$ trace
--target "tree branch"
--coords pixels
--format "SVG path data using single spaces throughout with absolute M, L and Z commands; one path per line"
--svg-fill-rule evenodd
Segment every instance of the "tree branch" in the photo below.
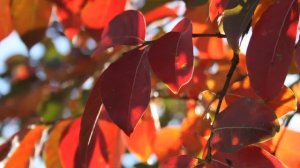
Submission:
M 225 96 L 228 89 L 229 88 L 231 79 L 237 66 L 239 62 L 239 55 L 238 53 L 234 53 L 233 57 L 231 61 L 231 66 L 227 74 L 225 83 L 221 92 L 220 91 L 219 99 L 217 107 L 215 114 L 215 120 L 213 122 L 211 129 L 211 133 L 207 143 L 208 143 L 207 148 L 207 154 L 205 158 L 207 160 L 210 162 L 212 158 L 212 156 L 211 151 L 212 153 L 211 141 L 214 133 L 213 130 L 214 129 L 213 126 L 216 119 L 220 111 L 221 106 L 224 96 Z

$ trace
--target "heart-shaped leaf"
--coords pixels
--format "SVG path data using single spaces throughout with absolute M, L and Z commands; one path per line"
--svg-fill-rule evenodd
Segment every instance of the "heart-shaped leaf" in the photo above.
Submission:
M 266 100 L 270 99 L 278 94 L 283 86 L 293 54 L 297 30 L 298 18 L 299 16 L 297 4 L 295 0 L 278 0 L 277 3 L 272 4 L 264 13 L 255 26 L 247 51 L 247 58 L 246 56 L 248 70 L 251 83 L 256 93 Z
M 184 85 L 188 83 L 192 76 L 193 70 L 193 56 L 192 33 L 192 25 L 190 20 L 185 18 L 178 23 L 173 29 L 172 31 L 166 34 L 154 42 L 151 46 L 149 52 L 149 61 L 152 68 L 154 72 L 160 80 L 167 84 L 167 85 L 173 93 L 178 93 L 180 88 Z
M 103 73 L 101 77 L 100 92 L 103 103 L 112 121 L 116 123 L 128 136 L 131 134 L 137 123 L 142 116 L 149 103 L 150 97 L 151 86 L 149 65 L 147 57 L 148 49 L 150 48 L 146 48 L 143 50 L 135 49 L 123 54 L 123 57 L 118 60 L 110 65 Z
M 219 151 L 230 152 L 234 152 L 250 144 L 256 143 L 264 139 L 272 137 L 278 129 L 277 121 L 276 116 L 272 110 L 262 103 L 256 100 L 249 98 L 242 98 L 232 104 L 218 115 L 215 120 L 213 132 L 212 145 Z

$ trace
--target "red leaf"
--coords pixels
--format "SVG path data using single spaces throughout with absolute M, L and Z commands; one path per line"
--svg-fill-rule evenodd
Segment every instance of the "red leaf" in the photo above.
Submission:
M 260 148 L 252 146 L 251 146 L 234 153 L 226 153 L 218 152 L 213 155 L 213 157 L 212 162 L 206 167 L 216 167 L 220 168 L 235 167 L 248 167 L 246 168 L 255 167 L 275 168 L 279 168 L 286 167 L 282 162 L 272 155 L 266 151 Z
M 192 76 L 193 70 L 193 56 L 192 33 L 192 25 L 190 19 L 184 19 L 178 23 L 172 31 L 166 34 L 152 44 L 149 53 L 149 61 L 153 70 L 157 76 L 161 80 L 168 86 L 173 93 L 178 93 L 181 87 L 189 82 Z
M 115 45 L 137 45 L 143 43 L 145 36 L 146 29 L 146 25 L 144 17 L 141 12 L 132 10 L 128 10 L 114 17 L 107 26 L 104 30 L 102 34 L 101 41 L 100 45 L 93 55 L 95 56 L 99 55 L 106 49 Z
M 40 139 L 45 128 L 45 126 L 41 125 L 39 126 L 37 126 L 31 130 L 26 134 L 24 138 L 20 143 L 19 147 L 17 149 L 8 160 L 5 165 L 6 168 L 25 168 L 29 167 L 29 164 L 31 156 L 34 154 L 35 148 L 36 143 L 38 143 Z
M 214 21 L 218 15 L 219 16 L 222 12 L 223 14 L 223 12 L 229 1 L 230 0 L 212 0 L 210 1 L 209 12 L 209 16 L 211 21 Z
M 215 120 L 214 127 L 214 135 L 212 140 L 212 144 L 218 151 L 231 152 L 237 151 L 247 145 L 251 144 L 256 143 L 262 140 L 273 136 L 278 129 L 278 126 L 276 120 L 276 116 L 271 109 L 270 109 L 262 103 L 256 100 L 249 98 L 242 98 L 231 105 L 219 114 Z
M 58 18 L 63 25 L 64 28 L 64 32 L 69 39 L 72 40 L 74 36 L 78 34 L 80 30 L 81 23 L 80 16 L 80 12 L 82 7 L 86 2 L 88 0 L 55 0 L 56 3 L 58 8 L 57 7 L 57 12 Z
M 87 165 L 87 151 L 92 149 L 90 149 L 90 145 L 92 140 L 92 137 L 100 115 L 101 108 L 102 103 L 100 93 L 100 87 L 101 79 L 99 78 L 96 82 L 92 90 L 85 107 L 84 112 L 82 116 L 82 120 L 80 128 L 79 144 L 79 148 L 78 152 L 79 156 L 78 163 L 81 165 Z
M 282 87 L 290 65 L 293 53 L 298 21 L 298 16 L 299 16 L 297 3 L 293 0 L 278 0 L 278 3 L 275 3 L 266 10 L 257 23 L 254 29 L 247 51 L 247 64 L 250 80 L 256 93 L 265 99 L 269 99 L 278 94 Z
M 11 31 L 12 33 L 13 27 L 11 15 L 10 2 L 10 1 L 11 0 L 4 0 L 0 1 L 0 17 L 0 41 L 10 34 Z
M 81 12 L 81 19 L 84 25 L 91 28 L 98 29 L 102 28 L 107 25 L 108 22 L 115 16 L 120 13 L 124 11 L 126 2 L 126 0 L 89 0 L 84 7 Z M 123 29 L 119 29 L 117 32 L 121 30 Z
M 137 123 L 142 116 L 144 112 L 148 105 L 150 98 L 151 85 L 150 76 L 150 71 L 147 58 L 148 48 L 142 50 L 136 49 L 128 52 L 124 54 L 122 58 L 111 64 L 103 73 L 101 77 L 100 92 L 103 103 L 111 119 L 115 123 L 129 136 L 132 132 Z
M 170 158 L 164 162 L 163 161 L 160 165 L 160 168 L 194 168 L 198 163 L 198 159 L 197 159 L 194 157 L 187 155 L 181 155 L 179 156 L 175 156 Z

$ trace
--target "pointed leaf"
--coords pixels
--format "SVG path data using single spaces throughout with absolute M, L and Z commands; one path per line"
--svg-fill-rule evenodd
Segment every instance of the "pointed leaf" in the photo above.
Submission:
M 252 16 L 259 1 L 260 0 L 230 0 L 224 12 L 224 21 L 223 25 L 226 36 L 229 44 L 234 51 L 238 53 L 240 44 L 239 45 L 239 40 L 245 33 L 245 32 L 249 25 L 252 18 Z
M 187 168 L 194 168 L 198 163 L 198 159 L 192 156 L 186 155 L 182 155 L 178 156 L 175 156 L 170 158 L 164 162 L 163 161 L 160 165 L 159 164 L 160 168 L 184 168 L 182 167 Z
M 279 0 L 269 7 L 260 18 L 255 27 L 247 50 L 247 65 L 251 84 L 258 95 L 265 99 L 270 99 L 280 92 L 282 87 L 290 65 L 294 49 L 295 39 L 297 30 L 298 18 L 299 14 L 297 4 L 294 0 Z
M 78 164 L 83 165 L 87 165 L 87 151 L 91 148 L 90 144 L 94 142 L 90 142 L 93 140 L 92 137 L 99 118 L 102 105 L 102 102 L 100 94 L 100 85 L 101 79 L 99 78 L 94 85 L 94 86 L 88 99 L 82 116 L 82 120 L 80 128 L 79 139 L 78 161 Z
M 37 126 L 28 132 L 25 136 L 20 143 L 19 147 L 17 149 L 8 160 L 5 165 L 5 168 L 25 168 L 29 167 L 29 164 L 31 156 L 34 154 L 36 143 L 38 143 L 40 139 L 45 128 L 45 126 L 41 125 L 39 126 Z
M 167 85 L 173 93 L 178 93 L 180 88 L 184 85 L 188 83 L 192 76 L 193 70 L 193 56 L 192 33 L 192 27 L 190 19 L 182 19 L 175 27 L 172 31 L 166 34 L 154 42 L 151 46 L 149 53 L 149 61 L 154 72 L 160 80 L 167 84 Z
M 113 122 L 117 124 L 128 136 L 131 134 L 137 123 L 142 116 L 149 103 L 150 97 L 151 86 L 150 75 L 150 71 L 147 58 L 148 48 L 143 50 L 135 49 L 123 54 L 123 57 L 118 60 L 110 65 L 103 73 L 101 77 L 100 92 L 103 103 L 109 115 Z
M 260 102 L 250 98 L 242 98 L 231 105 L 219 114 L 215 120 L 214 127 L 214 135 L 212 139 L 212 144 L 218 151 L 231 152 L 237 151 L 247 145 L 251 144 L 256 143 L 264 139 L 272 137 L 278 129 L 278 126 L 276 121 L 276 117 L 272 110 Z
M 60 141 L 62 137 L 64 132 L 67 128 L 73 121 L 73 120 L 69 119 L 71 120 L 65 120 L 61 121 L 55 126 L 51 132 L 47 141 L 45 144 L 43 152 L 43 156 L 45 163 L 46 167 L 49 167 L 62 168 L 61 159 L 60 161 L 59 154 L 59 147 Z
M 102 34 L 100 45 L 97 49 L 93 55 L 95 56 L 99 55 L 106 49 L 113 46 L 118 45 L 137 45 L 143 43 L 145 38 L 146 26 L 145 19 L 142 13 L 138 11 L 130 10 L 128 10 L 114 17 L 105 28 Z
M 260 148 L 252 146 L 251 146 L 234 153 L 227 153 L 217 152 L 213 155 L 213 159 L 211 163 L 206 167 L 216 167 L 220 168 L 233 167 L 254 167 L 279 168 L 286 167 L 281 161 L 266 151 Z
M 52 9 L 52 4 L 50 1 L 40 0 L 36 1 L 18 0 L 12 0 L 11 4 L 11 8 L 14 27 L 25 43 L 28 47 L 29 48 L 30 48 L 36 43 L 40 41 L 44 38 L 45 34 L 45 32 L 48 27 L 49 22 Z
M 12 20 L 11 16 L 10 1 L 11 0 L 3 0 L 1 1 L 0 2 L 0 34 L 0 41 L 10 34 L 12 32 L 13 28 Z

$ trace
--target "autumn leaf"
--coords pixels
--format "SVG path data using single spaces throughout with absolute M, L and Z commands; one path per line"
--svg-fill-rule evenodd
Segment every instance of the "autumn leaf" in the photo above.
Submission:
M 21 168 L 25 168 L 29 167 L 29 164 L 31 156 L 34 154 L 36 144 L 38 143 L 40 139 L 45 128 L 45 126 L 43 125 L 39 125 L 34 128 L 27 133 L 20 143 L 19 147 L 17 149 L 7 161 L 5 165 L 5 168 L 14 168 L 16 167 Z
M 170 90 L 174 93 L 178 93 L 181 87 L 189 82 L 192 76 L 193 70 L 193 56 L 192 33 L 192 27 L 190 19 L 182 19 L 172 30 L 172 31 L 166 34 L 160 38 L 155 41 L 151 46 L 148 55 L 150 64 L 154 72 L 159 79 L 166 83 Z
M 209 10 L 209 17 L 211 21 L 214 21 L 217 17 L 218 16 L 223 13 L 223 12 L 227 5 L 229 1 L 230 0 L 212 0 L 210 1 Z
M 81 11 L 81 19 L 83 24 L 88 27 L 95 29 L 99 29 L 105 27 L 113 17 L 120 13 L 124 11 L 126 2 L 126 0 L 96 0 L 90 1 L 91 0 L 87 1 L 85 5 Z
M 45 144 L 43 151 L 43 156 L 45 163 L 45 164 L 47 167 L 51 167 L 62 168 L 62 166 L 59 155 L 59 147 L 60 141 L 62 137 L 65 134 L 63 134 L 68 127 L 73 121 L 74 120 L 68 119 L 70 120 L 65 120 L 61 121 L 55 126 L 51 132 L 47 141 Z
M 217 152 L 213 155 L 212 161 L 210 164 L 203 166 L 206 167 L 212 167 L 210 168 L 216 167 L 220 168 L 231 167 L 266 167 L 279 168 L 286 167 L 281 161 L 266 151 L 260 148 L 252 146 L 249 146 L 237 152 L 233 153 L 229 153 Z
M 161 6 L 160 6 L 145 13 L 145 19 L 147 24 L 149 24 L 160 19 L 167 17 L 171 17 L 176 18 L 178 16 L 177 13 L 176 9 L 171 8 L 171 7 L 166 4 Z
M 297 4 L 294 0 L 279 0 L 278 3 L 275 3 L 266 10 L 257 23 L 254 29 L 247 51 L 247 65 L 251 83 L 256 93 L 266 100 L 270 99 L 280 92 L 287 74 L 289 66 L 291 62 L 294 49 L 299 14 Z
M 2 0 L 0 3 L 0 35 L 0 41 L 10 34 L 11 33 L 13 29 L 13 25 L 11 16 L 10 1 L 11 0 Z
M 97 57 L 99 55 L 106 49 L 113 46 L 118 45 L 137 45 L 143 43 L 144 41 L 146 29 L 146 25 L 144 17 L 142 13 L 138 11 L 130 10 L 128 10 L 114 17 L 104 29 L 102 35 L 99 47 L 96 50 L 93 55 L 93 57 Z
M 123 54 L 123 55 L 120 59 L 113 63 L 105 70 L 101 76 L 100 91 L 101 97 L 104 105 L 109 115 L 113 122 L 117 124 L 128 136 L 131 134 L 137 123 L 144 113 L 149 103 L 150 99 L 151 84 L 150 77 L 150 71 L 147 58 L 148 48 L 146 48 L 143 50 L 135 49 Z
M 156 155 L 159 161 L 163 161 L 169 158 L 170 157 L 175 156 L 180 154 L 181 146 L 182 146 L 182 142 L 181 137 L 180 139 L 181 133 L 180 128 L 176 127 L 164 127 L 166 128 L 162 128 L 158 133 L 154 142 L 154 152 Z
M 24 42 L 27 46 L 29 48 L 30 48 L 36 43 L 40 41 L 44 38 L 46 30 L 48 27 L 49 22 L 52 9 L 52 4 L 50 1 L 46 1 L 42 0 L 42 1 L 13 0 L 12 0 L 11 5 L 11 9 L 13 21 L 13 24 L 15 29 L 21 37 Z
M 198 163 L 198 159 L 192 156 L 186 155 L 180 155 L 178 156 L 170 157 L 170 158 L 160 164 L 160 168 L 190 168 L 194 168 Z
M 242 148 L 247 145 L 259 142 L 260 141 L 272 137 L 278 129 L 278 124 L 276 120 L 276 116 L 272 110 L 262 103 L 256 100 L 249 98 L 242 98 L 232 104 L 218 115 L 215 120 L 214 125 L 213 131 L 212 146 L 219 151 L 228 152 L 234 152 Z
M 130 137 L 125 136 L 125 140 L 129 151 L 134 154 L 143 162 L 147 162 L 148 159 L 153 152 L 153 145 L 156 134 L 155 122 L 153 118 L 149 107 L 148 107 L 145 112 L 144 116 L 141 119 L 137 124 L 135 128 Z
M 239 53 L 240 41 L 239 43 L 240 38 L 244 36 L 245 32 L 250 24 L 252 17 L 253 14 L 259 1 L 260 0 L 232 0 L 230 1 L 229 1 L 225 9 L 224 14 L 224 21 L 223 25 L 227 40 L 229 44 L 234 51 L 234 52 Z

